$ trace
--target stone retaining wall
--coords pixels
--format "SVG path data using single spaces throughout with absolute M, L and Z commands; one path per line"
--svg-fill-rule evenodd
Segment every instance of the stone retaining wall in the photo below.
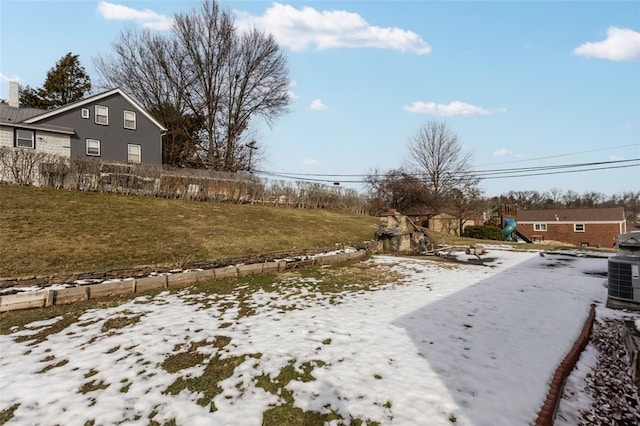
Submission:
M 0 297 L 0 312 L 39 308 L 72 303 L 84 300 L 90 300 L 95 298 L 139 293 L 154 289 L 180 287 L 198 282 L 276 272 L 313 265 L 333 264 L 345 261 L 361 259 L 365 257 L 367 252 L 364 248 L 353 252 L 305 257 L 300 257 L 286 260 L 268 261 L 222 266 L 209 269 L 192 270 L 176 273 L 165 273 L 149 276 L 127 278 L 121 281 L 86 285 L 61 289 L 46 289 L 3 296 Z
M 162 265 L 114 268 L 104 270 L 50 275 L 0 278 L 0 290 L 12 287 L 44 287 L 59 284 L 72 284 L 80 280 L 100 282 L 105 280 L 146 277 L 152 274 L 165 274 L 172 271 L 179 272 L 184 270 L 205 269 L 213 269 L 232 265 L 262 263 L 287 258 L 299 258 L 317 255 L 321 253 L 325 253 L 330 251 L 343 249 L 346 247 L 329 247 L 302 250 L 290 250 L 224 258 L 225 259 L 192 261 L 186 262 L 179 267 L 167 265 Z

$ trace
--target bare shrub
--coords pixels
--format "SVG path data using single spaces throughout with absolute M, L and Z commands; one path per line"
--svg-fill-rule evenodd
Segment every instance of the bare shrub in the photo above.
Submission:
M 80 191 L 92 191 L 165 198 L 187 198 L 199 201 L 209 201 L 242 204 L 260 204 L 311 209 L 343 210 L 360 214 L 369 214 L 369 204 L 365 198 L 353 190 L 310 182 L 267 181 L 248 173 L 221 172 L 204 169 L 173 168 L 162 165 L 117 163 L 113 162 L 106 163 L 92 158 L 69 158 L 50 155 L 31 150 L 8 148 L 2 147 L 0 151 L 0 172 L 3 179 L 22 185 L 30 185 L 37 181 L 43 185 Z
M 2 161 L 3 180 L 7 180 L 16 184 L 25 186 L 32 185 L 39 180 L 38 168 L 41 163 L 45 162 L 51 156 L 43 152 L 27 148 L 22 148 L 0 147 L 2 154 L 0 154 L 0 161 Z

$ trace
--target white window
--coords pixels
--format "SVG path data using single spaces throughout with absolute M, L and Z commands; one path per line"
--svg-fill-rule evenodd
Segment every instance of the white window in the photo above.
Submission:
M 104 106 L 96 105 L 95 108 L 95 123 L 98 124 L 104 125 L 108 125 L 108 107 Z
M 135 130 L 136 128 L 136 112 L 124 110 L 124 128 L 128 129 L 132 129 Z
M 141 163 L 141 146 L 137 144 L 128 144 L 128 162 L 133 163 Z
M 543 232 L 547 231 L 547 224 L 545 223 L 535 223 L 534 226 L 534 231 L 538 231 Z
M 82 108 L 81 113 L 81 115 L 83 119 L 87 119 L 90 118 L 90 114 L 89 109 L 85 108 Z
M 32 130 L 16 129 L 15 145 L 16 147 L 29 148 L 35 148 L 35 132 Z
M 574 224 L 574 232 L 585 232 L 585 225 L 583 224 Z
M 86 155 L 89 156 L 100 156 L 101 149 L 100 144 L 100 140 L 94 139 L 86 139 Z

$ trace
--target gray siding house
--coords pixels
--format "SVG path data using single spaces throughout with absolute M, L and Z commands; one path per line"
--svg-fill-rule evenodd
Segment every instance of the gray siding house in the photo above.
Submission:
M 69 157 L 93 158 L 108 162 L 161 164 L 162 160 L 162 136 L 166 129 L 131 98 L 119 89 L 110 90 L 50 111 L 19 107 L 17 103 L 17 90 L 11 89 L 9 104 L 0 104 L 1 145 L 47 151 Z M 54 138 L 57 143 L 53 149 Z

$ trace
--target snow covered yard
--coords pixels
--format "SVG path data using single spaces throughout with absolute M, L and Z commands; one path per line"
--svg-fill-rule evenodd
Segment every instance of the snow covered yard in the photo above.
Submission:
M 63 316 L 31 324 L 0 339 L 0 412 L 10 419 L 9 424 L 167 424 L 192 425 L 330 424 L 532 425 L 545 398 L 553 372 L 580 333 L 591 304 L 606 301 L 603 273 L 607 270 L 607 259 L 509 251 L 500 246 L 487 248 L 494 261 L 486 266 L 440 263 L 419 258 L 375 257 L 369 261 L 377 281 L 361 286 L 336 271 L 330 274 L 297 272 L 282 274 L 259 286 L 241 285 L 229 291 L 215 293 L 216 283 L 136 298 L 113 308 L 88 310 L 67 325 Z

